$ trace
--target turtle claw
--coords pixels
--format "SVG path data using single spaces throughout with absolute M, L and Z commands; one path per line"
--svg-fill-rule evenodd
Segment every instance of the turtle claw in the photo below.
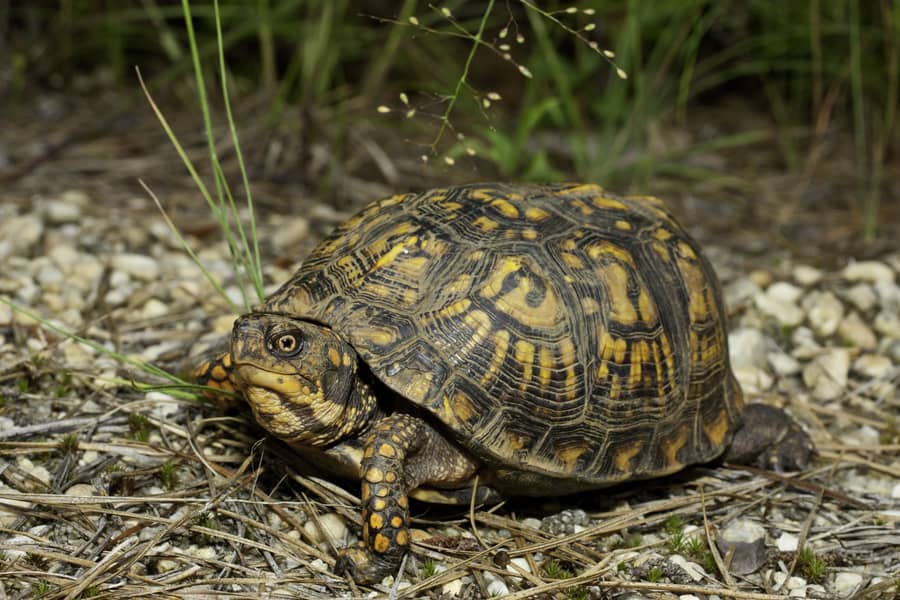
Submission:
M 348 575 L 356 582 L 360 584 L 371 584 L 379 582 L 387 575 L 393 574 L 400 562 L 398 556 L 396 561 L 387 560 L 387 557 L 377 555 L 365 547 L 362 541 L 341 550 L 335 565 L 335 573 L 342 575 Z

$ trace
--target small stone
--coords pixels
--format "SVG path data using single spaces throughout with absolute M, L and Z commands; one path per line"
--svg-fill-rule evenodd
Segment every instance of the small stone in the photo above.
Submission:
M 64 495 L 78 497 L 89 497 L 97 495 L 97 490 L 92 485 L 84 483 L 79 483 L 71 486 L 65 490 Z
M 140 313 L 140 318 L 149 320 L 158 318 L 169 314 L 169 306 L 155 298 L 151 298 L 142 306 Z
M 799 325 L 804 320 L 804 312 L 795 304 L 778 298 L 774 298 L 767 293 L 761 293 L 754 297 L 754 302 L 757 307 L 763 314 L 776 320 L 781 326 L 792 327 Z
M 328 544 L 338 547 L 342 547 L 346 545 L 348 540 L 348 531 L 345 520 L 341 516 L 334 513 L 321 514 L 318 519 L 311 519 L 305 523 L 303 527 L 304 531 L 312 542 L 318 544 Z
M 760 393 L 769 390 L 772 386 L 774 382 L 773 377 L 766 372 L 765 370 L 753 367 L 747 367 L 745 368 L 733 368 L 732 370 L 742 389 L 746 393 Z
M 679 600 L 699 600 L 701 599 L 697 596 L 692 594 L 686 594 L 678 596 Z
M 891 498 L 894 499 L 900 499 L 900 483 L 896 483 L 898 484 L 895 484 L 891 491 Z
M 495 578 L 488 583 L 486 590 L 489 597 L 505 597 L 509 595 L 509 589 L 506 583 L 499 578 Z M 491 572 L 485 572 L 486 580 Z
M 800 372 L 801 368 L 799 361 L 784 352 L 779 351 L 771 353 L 767 357 L 769 364 L 776 374 L 782 377 L 792 376 Z
M 152 257 L 140 254 L 128 253 L 123 253 L 114 256 L 112 259 L 112 266 L 116 269 L 127 274 L 133 278 L 143 281 L 152 281 L 157 279 L 160 274 L 159 263 Z
M 281 223 L 275 228 L 271 238 L 274 246 L 280 250 L 289 250 L 296 247 L 308 237 L 309 233 L 309 220 L 303 217 L 296 217 L 287 220 Z
M 893 282 L 884 281 L 875 283 L 874 287 L 880 303 L 883 309 L 895 312 L 900 312 L 900 286 Z
M 732 309 L 736 308 L 748 303 L 759 294 L 762 294 L 762 288 L 749 278 L 740 278 L 726 286 L 723 293 L 726 306 Z
M 862 425 L 854 431 L 846 433 L 842 436 L 842 441 L 849 444 L 856 444 L 861 446 L 878 445 L 880 440 L 880 432 L 876 429 L 868 425 Z
M 796 265 L 792 271 L 793 279 L 799 284 L 805 287 L 811 286 L 821 281 L 822 273 L 819 269 L 806 265 Z
M 863 575 L 852 572 L 840 572 L 835 575 L 833 587 L 835 595 L 839 598 L 849 598 L 855 595 L 860 589 L 863 583 Z
M 874 324 L 875 330 L 885 335 L 893 338 L 900 339 L 900 315 L 894 312 L 882 311 L 875 317 Z
M 164 574 L 173 571 L 179 567 L 180 562 L 170 559 L 161 559 L 156 562 L 156 568 L 155 570 L 157 574 Z
M 814 397 L 821 400 L 831 400 L 840 396 L 846 389 L 849 366 L 849 352 L 843 348 L 832 348 L 818 356 L 803 369 L 803 380 L 805 385 L 811 389 Z
M 766 295 L 773 300 L 783 303 L 787 303 L 792 304 L 797 302 L 804 293 L 804 290 L 787 282 L 779 281 L 769 286 L 766 290 Z
M 894 281 L 894 271 L 887 265 L 878 261 L 859 261 L 857 262 L 852 262 L 845 267 L 843 271 L 843 277 L 848 280 L 853 281 L 866 281 L 874 283 L 880 281 Z
M 839 338 L 843 341 L 855 347 L 865 350 L 870 350 L 876 347 L 878 342 L 875 334 L 856 312 L 851 312 L 847 317 L 842 320 L 838 327 L 837 333 Z
M 770 286 L 773 279 L 772 273 L 766 270 L 757 269 L 750 272 L 748 276 L 751 281 L 763 288 Z
M 796 536 L 786 532 L 783 532 L 776 541 L 776 546 L 780 552 L 795 552 L 799 545 L 799 540 Z
M 81 215 L 81 208 L 78 204 L 67 202 L 60 200 L 52 200 L 47 203 L 44 208 L 45 217 L 49 223 L 57 225 L 79 221 Z
M 868 284 L 860 282 L 848 289 L 843 295 L 860 310 L 865 312 L 874 307 L 877 300 L 876 295 L 872 287 Z
M 855 372 L 870 378 L 887 378 L 892 371 L 893 367 L 891 360 L 884 356 L 873 354 L 865 354 L 858 357 L 853 363 L 852 368 Z
M 29 256 L 43 234 L 44 229 L 42 220 L 36 214 L 19 215 L 0 221 L 0 263 L 10 256 Z
M 823 337 L 829 337 L 836 331 L 844 315 L 844 306 L 832 292 L 827 291 L 825 292 L 811 295 L 804 301 L 803 306 L 808 312 L 808 319 L 811 326 L 816 333 Z
M 730 568 L 733 573 L 740 575 L 750 574 L 758 570 L 767 560 L 765 545 L 766 530 L 758 523 L 749 519 L 738 519 L 728 524 L 716 538 L 716 545 L 722 554 L 733 552 Z
M 463 585 L 463 581 L 462 576 L 458 578 L 446 583 L 441 587 L 442 595 L 443 596 L 452 598 L 459 597 L 462 591 Z
M 540 530 L 541 526 L 541 520 L 533 517 L 527 517 L 529 518 L 522 519 L 520 523 L 522 526 L 536 530 Z
M 760 369 L 766 367 L 767 357 L 767 343 L 766 336 L 757 329 L 744 327 L 732 331 L 729 335 L 729 353 L 732 366 L 737 369 L 744 368 L 755 368 Z
M 683 570 L 692 581 L 697 582 L 702 580 L 707 576 L 705 571 L 699 564 L 689 561 L 681 555 L 675 554 L 668 559 Z
M 26 457 L 19 457 L 17 460 L 17 466 L 21 469 L 42 482 L 49 485 L 51 481 L 51 476 L 48 469 L 41 465 L 35 465 L 31 460 Z

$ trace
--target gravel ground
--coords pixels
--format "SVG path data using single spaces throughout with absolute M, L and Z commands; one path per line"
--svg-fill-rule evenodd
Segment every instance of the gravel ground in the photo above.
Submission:
M 812 434 L 820 454 L 808 473 L 788 478 L 750 470 L 702 467 L 671 478 L 571 498 L 509 503 L 496 510 L 443 510 L 415 506 L 417 552 L 398 583 L 388 578 L 372 592 L 331 575 L 336 549 L 358 537 L 356 488 L 342 488 L 314 475 L 280 444 L 266 439 L 243 412 L 128 385 L 149 378 L 0 304 L 0 598 L 126 597 L 141 594 L 162 597 L 394 597 L 725 598 L 894 598 L 900 591 L 900 284 L 900 251 L 820 269 L 784 255 L 765 263 L 710 243 L 706 248 L 720 275 L 731 314 L 731 355 L 736 374 L 751 399 L 786 407 Z M 55 324 L 133 358 L 177 369 L 187 350 L 229 329 L 233 316 L 144 198 L 104 208 L 89 192 L 73 190 L 0 203 L 0 294 Z M 292 214 L 265 214 L 260 224 L 268 283 L 275 286 L 287 278 L 316 239 L 347 215 L 314 202 Z M 238 301 L 225 246 L 216 240 L 209 215 L 184 212 L 174 215 L 208 269 Z

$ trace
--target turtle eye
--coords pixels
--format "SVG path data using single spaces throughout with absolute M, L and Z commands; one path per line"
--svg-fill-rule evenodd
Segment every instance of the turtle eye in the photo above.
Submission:
M 291 358 L 297 356 L 305 347 L 305 342 L 298 332 L 285 332 L 272 337 L 268 342 L 269 351 L 278 357 L 283 358 Z

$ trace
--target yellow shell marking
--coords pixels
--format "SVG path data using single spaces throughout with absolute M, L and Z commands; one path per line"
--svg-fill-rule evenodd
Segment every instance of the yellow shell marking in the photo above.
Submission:
M 515 219 L 519 217 L 519 210 L 507 200 L 500 198 L 496 198 L 489 204 L 498 210 L 503 216 L 511 219 Z
M 561 255 L 565 263 L 570 267 L 574 269 L 583 269 L 585 266 L 583 261 L 577 256 L 567 252 L 561 253 Z
M 527 296 L 532 290 L 533 283 L 530 277 L 522 277 L 515 288 L 494 301 L 497 309 L 509 315 L 516 321 L 535 328 L 549 328 L 555 326 L 558 322 L 560 311 L 560 307 L 558 299 L 552 288 L 548 286 L 540 305 L 532 307 L 527 300 Z M 481 290 L 481 296 L 490 299 L 495 298 L 501 290 L 505 279 L 508 275 L 521 269 L 523 265 L 522 260 L 515 257 L 507 257 L 502 259 L 487 283 Z
M 482 386 L 487 387 L 490 382 L 496 375 L 499 371 L 505 359 L 509 349 L 509 342 L 510 336 L 508 330 L 499 330 L 494 335 L 494 353 L 491 359 L 490 365 L 482 377 L 480 382 Z
M 409 238 L 395 245 L 385 254 L 380 257 L 373 266 L 373 269 L 380 269 L 394 261 L 399 255 L 405 251 L 408 246 L 415 245 L 418 239 L 416 236 L 410 236 Z
M 576 208 L 580 211 L 582 215 L 586 216 L 590 216 L 595 210 L 589 206 L 583 201 L 580 199 L 576 198 L 571 201 L 571 205 Z
M 706 284 L 705 279 L 701 270 L 697 264 L 684 259 L 678 258 L 677 263 L 678 267 L 681 272 L 689 298 L 689 311 L 692 322 L 702 322 L 707 321 L 710 317 L 710 311 L 706 297 Z
M 707 438 L 714 447 L 722 447 L 724 442 L 725 437 L 728 430 L 728 421 L 725 409 L 723 407 L 719 412 L 715 419 L 703 424 L 703 428 Z
M 600 306 L 598 302 L 594 299 L 590 297 L 582 297 L 580 300 L 582 306 L 582 310 L 585 315 L 591 315 L 596 313 L 600 311 Z
M 608 257 L 612 258 L 616 261 L 634 267 L 634 261 L 630 252 L 623 248 L 607 241 L 601 241 L 589 245 L 586 249 L 588 255 L 592 260 L 600 262 L 601 258 Z M 603 266 L 598 266 L 597 269 L 602 276 Z
M 666 241 L 672 237 L 672 232 L 664 227 L 660 227 L 654 232 L 653 237 L 660 241 Z
M 467 273 L 463 273 L 456 277 L 445 289 L 448 296 L 454 296 L 466 293 L 471 289 L 472 285 L 473 276 Z
M 683 448 L 687 441 L 689 436 L 689 430 L 687 425 L 682 425 L 679 429 L 675 437 L 669 439 L 662 443 L 662 450 L 665 456 L 665 463 L 669 469 L 681 465 L 677 458 L 677 452 Z
M 605 196 L 597 196 L 591 199 L 595 207 L 602 209 L 622 210 L 626 210 L 626 206 L 621 201 Z
M 386 346 L 395 342 L 397 338 L 397 331 L 384 327 L 370 326 L 355 332 L 355 336 L 372 344 L 378 346 Z
M 595 184 L 579 184 L 566 188 L 555 193 L 555 195 L 584 195 L 592 193 L 603 193 L 603 188 Z
M 469 422 L 475 414 L 475 408 L 469 398 L 464 394 L 460 392 L 456 392 L 452 399 L 452 412 L 456 417 L 456 418 L 465 423 Z
M 620 472 L 627 474 L 631 473 L 632 470 L 630 464 L 633 458 L 642 450 L 643 446 L 642 442 L 636 441 L 624 446 L 615 452 L 613 459 L 614 467 Z
M 499 224 L 495 221 L 486 216 L 482 215 L 476 219 L 472 222 L 472 226 L 484 232 L 490 232 L 499 227 Z
M 559 459 L 565 466 L 565 470 L 568 472 L 572 472 L 576 466 L 578 459 L 590 448 L 583 444 L 564 447 L 555 453 Z
M 522 365 L 523 373 L 520 385 L 520 388 L 524 391 L 532 378 L 535 348 L 533 344 L 524 340 L 517 340 L 515 344 L 515 358 L 518 364 Z
M 525 210 L 525 216 L 527 220 L 532 221 L 542 221 L 550 217 L 550 214 L 546 211 L 538 207 L 530 207 Z
M 633 228 L 630 222 L 623 220 L 617 220 L 615 223 L 615 227 L 620 230 L 629 231 Z
M 547 389 L 549 385 L 552 373 L 552 369 L 555 365 L 553 354 L 550 348 L 546 345 L 542 345 L 539 350 L 539 378 L 542 389 Z
M 638 320 L 638 314 L 636 309 L 627 293 L 629 281 L 629 275 L 624 267 L 616 263 L 609 263 L 600 272 L 610 298 L 610 319 L 625 325 L 634 325 Z
M 538 232 L 531 228 L 527 228 L 523 230 L 522 229 L 521 234 L 522 238 L 531 241 L 535 240 L 538 236 Z

